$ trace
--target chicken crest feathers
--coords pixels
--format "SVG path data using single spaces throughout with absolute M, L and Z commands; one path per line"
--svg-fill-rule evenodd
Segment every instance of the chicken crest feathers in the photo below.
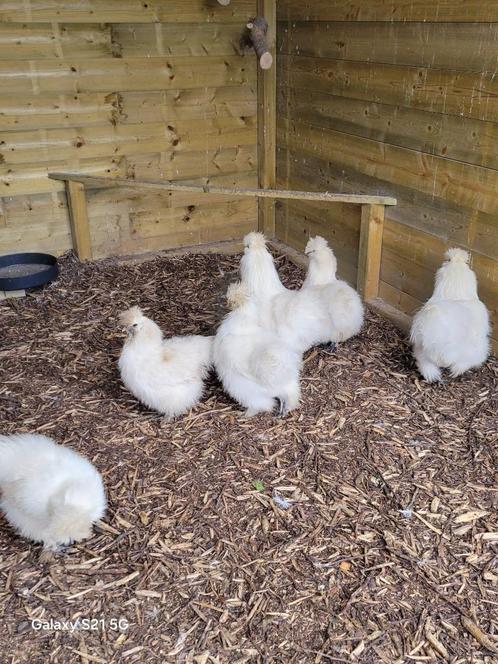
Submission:
M 468 264 L 470 260 L 470 256 L 469 252 L 459 248 L 449 248 L 445 253 L 445 257 L 448 261 L 453 262 L 458 262 Z
M 320 236 L 316 236 L 309 239 L 306 246 L 305 250 L 305 254 L 308 254 L 319 249 L 328 249 L 331 251 L 333 250 L 330 248 L 326 239 Z
M 254 231 L 246 235 L 243 240 L 244 247 L 254 249 L 261 249 L 266 247 L 266 239 L 263 233 L 258 232 Z
M 142 310 L 138 306 L 134 306 L 122 312 L 119 316 L 119 320 L 122 325 L 127 327 L 131 325 L 144 317 Z

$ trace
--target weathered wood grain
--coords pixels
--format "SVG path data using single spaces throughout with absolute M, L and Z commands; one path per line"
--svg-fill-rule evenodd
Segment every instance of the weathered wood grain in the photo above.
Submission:
M 298 20 L 302 19 L 324 21 L 394 21 L 475 22 L 498 22 L 498 6 L 495 1 L 487 2 L 480 0 L 337 0 L 333 2 L 327 0 L 283 0 L 279 5 L 279 18 L 283 19 Z
M 243 51 L 240 45 L 241 25 L 235 23 L 230 25 L 213 23 L 187 23 L 180 25 L 176 23 L 126 23 L 113 23 L 111 29 L 113 54 L 122 58 L 140 57 L 171 56 L 221 56 L 240 55 Z
M 379 205 L 363 205 L 361 213 L 361 222 L 358 267 L 357 285 L 358 291 L 366 301 L 368 301 L 378 296 L 379 288 L 379 280 L 383 239 L 383 235 L 385 208 Z
M 217 3 L 204 0 L 183 0 L 172 5 L 164 0 L 148 0 L 144 3 L 140 0 L 87 0 L 83 2 L 67 2 L 67 0 L 14 0 L 4 0 L 0 6 L 0 20 L 6 22 L 25 22 L 42 23 L 63 22 L 86 23 L 157 23 L 166 22 L 181 23 L 214 22 L 242 24 L 254 13 L 255 5 L 254 0 L 239 0 L 228 8 L 221 6 Z
M 305 124 L 301 122 L 292 122 L 288 134 L 280 128 L 279 141 L 286 140 L 290 149 L 317 156 L 356 170 L 384 181 L 414 189 L 429 195 L 455 201 L 461 206 L 475 209 L 490 214 L 498 215 L 498 171 L 425 154 L 372 140 Z
M 83 159 L 139 154 L 155 152 L 170 152 L 171 154 L 182 151 L 219 150 L 235 145 L 246 146 L 252 145 L 255 140 L 255 126 L 254 119 L 225 118 L 218 120 L 208 120 L 204 122 L 175 122 L 175 125 L 168 125 L 162 122 L 139 124 L 110 124 L 106 126 L 19 132 L 8 132 L 0 145 L 0 158 L 3 163 L 12 165 L 36 162 L 42 163 L 74 158 Z
M 498 140 L 498 123 L 481 121 L 471 118 L 424 111 L 403 106 L 398 106 L 331 95 L 326 93 L 290 88 L 284 85 L 279 89 L 278 102 L 279 115 L 286 112 L 306 123 L 368 138 L 394 145 L 491 168 L 498 169 L 498 154 L 496 147 Z
M 260 188 L 271 189 L 275 187 L 276 175 L 276 96 L 277 74 L 275 58 L 276 54 L 276 0 L 258 0 L 257 7 L 257 15 L 264 17 L 268 24 L 267 39 L 268 47 L 274 61 L 270 68 L 263 69 L 258 66 L 258 85 L 257 89 L 258 107 L 258 183 Z M 258 225 L 260 231 L 264 232 L 266 236 L 271 237 L 275 236 L 275 212 L 274 201 L 268 199 L 258 201 L 259 217 Z
M 0 23 L 0 60 L 26 59 L 33 60 L 48 58 L 85 58 L 110 57 L 112 53 L 110 25 L 88 24 L 84 25 L 59 23 L 45 24 L 21 23 L 12 24 Z
M 395 198 L 371 195 L 354 195 L 324 192 L 309 192 L 292 190 L 232 188 L 219 186 L 215 184 L 204 185 L 192 183 L 174 182 L 166 182 L 159 180 L 141 180 L 117 177 L 97 176 L 91 176 L 72 171 L 74 172 L 50 172 L 49 177 L 54 180 L 65 181 L 69 180 L 83 183 L 89 187 L 109 187 L 124 186 L 135 189 L 149 189 L 159 191 L 188 191 L 202 193 L 226 194 L 228 196 L 237 196 L 257 198 L 284 199 L 304 199 L 329 202 L 342 202 L 358 204 L 369 204 L 396 205 Z
M 288 28 L 284 22 L 279 27 L 279 51 L 288 55 L 293 55 L 354 61 L 454 70 L 495 72 L 498 66 L 498 56 L 496 46 L 498 38 L 498 23 L 412 22 L 381 21 L 377 22 L 341 22 L 301 21 L 292 22 L 292 27 Z
M 249 86 L 237 87 L 211 88 L 140 92 L 127 92 L 119 93 L 120 108 L 119 123 L 124 124 L 142 122 L 153 122 L 162 121 L 170 124 L 176 121 L 218 119 L 228 117 L 244 119 L 255 117 L 257 112 L 256 90 Z
M 377 63 L 359 62 L 332 59 L 281 55 L 278 59 L 279 78 L 288 82 L 291 87 L 306 90 L 319 91 L 348 98 L 402 106 L 416 109 L 493 121 L 498 117 L 498 78 L 492 73 L 453 71 Z
M 182 57 L 169 57 L 141 58 L 105 58 L 87 59 L 73 58 L 66 60 L 47 59 L 30 62 L 20 60 L 0 61 L 0 84 L 3 94 L 27 95 L 51 92 L 62 93 L 100 92 L 165 90 L 183 88 L 199 88 L 251 84 L 255 84 L 255 70 L 248 65 L 247 58 L 243 56 L 207 56 L 200 58 L 190 56 Z
M 92 259 L 92 251 L 88 216 L 84 186 L 80 183 L 67 181 L 66 183 L 66 192 L 74 251 L 79 260 L 84 261 Z
M 34 96 L 29 94 L 17 95 L 0 95 L 0 131 L 18 131 L 38 129 L 60 129 L 66 127 L 82 127 L 109 124 L 115 124 L 120 116 L 120 98 L 118 93 L 104 93 L 62 94 L 52 93 Z
M 300 188 L 309 189 L 315 188 L 352 193 L 390 193 L 396 196 L 398 203 L 387 210 L 388 218 L 437 237 L 442 237 L 450 243 L 462 245 L 489 257 L 498 257 L 498 216 L 486 214 L 473 209 L 460 206 L 454 201 L 436 197 L 402 185 L 397 185 L 370 175 L 366 175 L 344 165 L 332 163 L 328 160 L 295 151 L 279 149 L 277 162 L 278 186 L 285 186 L 287 169 L 290 165 L 290 176 L 293 182 L 298 181 Z

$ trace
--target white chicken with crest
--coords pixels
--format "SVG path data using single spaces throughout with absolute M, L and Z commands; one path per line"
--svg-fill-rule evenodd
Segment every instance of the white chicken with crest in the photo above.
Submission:
M 479 367 L 485 362 L 489 354 L 489 337 L 490 331 L 489 314 L 485 306 L 478 297 L 476 275 L 468 265 L 470 258 L 469 252 L 458 248 L 451 248 L 445 254 L 446 260 L 436 273 L 435 286 L 432 296 L 415 316 L 412 325 L 410 338 L 413 345 L 413 353 L 418 369 L 426 381 L 431 382 L 442 380 L 442 369 L 449 369 L 451 376 L 456 377 L 473 368 Z
M 272 412 L 277 404 L 279 415 L 283 416 L 298 406 L 300 395 L 300 384 L 301 354 L 287 344 L 270 330 L 263 328 L 259 322 L 259 302 L 249 294 L 248 290 L 241 282 L 229 286 L 227 293 L 228 304 L 232 310 L 225 318 L 219 328 L 214 341 L 214 365 L 226 392 L 246 409 L 246 416 L 250 417 L 262 412 Z
M 119 360 L 119 367 L 122 380 L 127 389 L 141 402 L 148 407 L 164 415 L 166 419 L 171 419 L 186 412 L 199 402 L 203 394 L 205 380 L 212 362 L 212 345 L 214 337 L 197 335 L 179 336 L 164 339 L 162 331 L 156 323 L 144 315 L 139 307 L 134 306 L 121 314 L 120 320 L 128 332 Z
M 243 239 L 246 247 L 240 266 L 241 279 L 251 295 L 258 303 L 258 313 L 260 325 L 273 332 L 288 345 L 301 353 L 318 344 L 334 344 L 340 341 L 344 341 L 358 333 L 363 323 L 363 306 L 357 292 L 343 281 L 337 280 L 336 275 L 337 263 L 334 253 L 323 238 L 317 237 L 309 240 L 305 251 L 310 256 L 308 272 L 301 290 L 290 290 L 284 287 L 280 281 L 272 256 L 267 250 L 264 237 L 259 233 L 251 233 Z

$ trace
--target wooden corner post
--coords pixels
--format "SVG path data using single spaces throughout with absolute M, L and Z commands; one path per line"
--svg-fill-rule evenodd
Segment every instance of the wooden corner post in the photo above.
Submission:
M 361 214 L 360 244 L 359 247 L 357 289 L 365 301 L 369 301 L 378 296 L 379 288 L 383 233 L 385 210 L 385 206 L 381 204 L 363 204 Z
M 65 181 L 67 199 L 69 210 L 72 237 L 74 250 L 79 260 L 84 261 L 92 259 L 91 241 L 85 194 L 85 188 L 82 183 L 69 180 Z
M 258 83 L 257 87 L 258 103 L 258 184 L 261 189 L 274 189 L 276 185 L 276 33 L 276 0 L 257 0 L 257 14 L 264 17 L 268 23 L 267 37 L 269 50 L 273 58 L 272 66 L 268 69 L 262 69 L 258 64 Z M 258 200 L 258 229 L 270 238 L 275 237 L 275 200 L 268 198 L 263 198 Z

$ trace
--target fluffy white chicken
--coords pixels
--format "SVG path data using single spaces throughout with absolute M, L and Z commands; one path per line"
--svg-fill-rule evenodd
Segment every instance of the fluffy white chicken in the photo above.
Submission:
M 93 523 L 102 517 L 106 508 L 106 500 L 101 476 L 90 462 L 72 449 L 57 444 L 51 439 L 43 435 L 26 433 L 9 436 L 0 436 L 0 473 L 1 507 L 8 521 L 23 536 L 43 544 L 45 549 L 55 550 L 60 546 L 79 541 L 90 536 Z
M 119 367 L 123 383 L 132 394 L 146 406 L 163 414 L 168 420 L 186 412 L 200 401 L 203 393 L 205 379 L 212 362 L 212 346 L 214 337 L 209 337 L 196 335 L 180 336 L 164 339 L 162 332 L 156 323 L 144 315 L 139 307 L 135 306 L 122 313 L 120 318 L 121 322 L 127 329 L 128 337 L 124 344 L 119 361 Z
M 247 291 L 248 297 L 256 297 L 259 299 L 268 299 L 287 290 L 281 282 L 272 257 L 266 247 L 266 238 L 261 232 L 251 232 L 244 237 L 244 254 L 240 262 L 240 269 L 241 281 L 244 285 Z
M 345 282 L 336 278 L 337 261 L 333 251 L 323 237 L 318 236 L 309 239 L 304 252 L 309 256 L 309 267 L 301 291 L 314 296 L 320 302 L 319 311 L 328 317 L 329 325 L 327 341 L 331 343 L 344 341 L 358 334 L 363 324 L 364 314 L 364 308 L 360 297 L 356 291 Z
M 334 253 L 323 238 L 317 237 L 310 240 L 305 251 L 310 257 L 308 272 L 302 288 L 297 291 L 286 289 L 281 283 L 271 255 L 266 248 L 264 237 L 259 233 L 250 233 L 244 240 L 246 246 L 240 267 L 242 282 L 247 288 L 250 296 L 258 302 L 258 320 L 262 327 L 273 332 L 288 345 L 301 353 L 318 344 L 333 344 L 339 341 L 343 341 L 358 333 L 363 323 L 363 306 L 357 292 L 344 282 L 336 279 L 337 262 Z
M 470 369 L 482 365 L 488 357 L 490 324 L 488 311 L 478 297 L 476 276 L 469 266 L 470 253 L 458 248 L 446 250 L 445 256 L 446 260 L 436 273 L 435 286 L 432 296 L 415 316 L 412 324 L 410 339 L 413 345 L 413 353 L 418 369 L 426 381 L 431 382 L 442 380 L 441 368 L 449 368 L 452 377 L 458 376 Z
M 277 399 L 280 403 L 279 414 L 284 415 L 298 406 L 300 395 L 300 383 L 301 355 L 276 336 L 272 331 L 262 328 L 259 323 L 258 302 L 250 297 L 247 288 L 240 282 L 230 286 L 227 292 L 228 303 L 232 310 L 225 318 L 219 328 L 214 341 L 214 365 L 226 392 L 246 409 L 246 416 L 250 417 L 262 412 L 273 412 Z

